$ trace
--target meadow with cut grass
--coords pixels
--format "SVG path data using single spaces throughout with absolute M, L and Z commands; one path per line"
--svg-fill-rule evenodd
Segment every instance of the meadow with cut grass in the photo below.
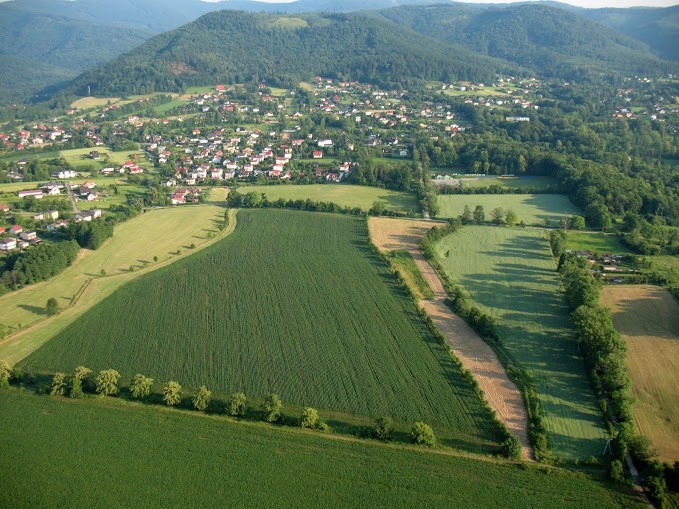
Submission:
M 669 292 L 660 287 L 648 285 L 606 285 L 601 291 L 601 303 L 612 311 L 613 323 L 628 347 L 627 362 L 632 383 L 632 394 L 636 400 L 634 407 L 634 419 L 639 433 L 649 438 L 660 460 L 672 463 L 679 460 L 679 407 L 676 403 L 679 399 L 679 305 Z
M 491 507 L 501 501 L 504 508 L 587 508 L 642 507 L 639 499 L 631 493 L 580 474 L 556 468 L 533 466 L 453 454 L 447 449 L 429 453 L 413 446 L 396 446 L 281 427 L 142 405 L 111 398 L 88 398 L 77 401 L 46 397 L 13 389 L 0 391 L 0 426 L 4 431 L 0 436 L 0 472 L 0 504 L 4 507 L 46 507 L 83 507 L 96 503 L 109 507 L 246 506 L 269 507 L 273 496 L 291 506 L 366 507 L 450 507 L 453 499 L 456 507 Z
M 620 254 L 629 254 L 632 252 L 621 243 L 616 235 L 602 232 L 591 232 L 568 230 L 566 240 L 566 249 L 573 250 L 585 250 L 602 255 L 607 253 Z
M 369 248 L 365 219 L 348 216 L 269 209 L 248 209 L 238 212 L 236 230 L 204 251 L 141 277 L 112 294 L 18 364 L 28 371 L 70 370 L 81 363 L 97 370 L 113 367 L 128 377 L 141 372 L 160 380 L 175 379 L 192 388 L 204 384 L 215 390 L 238 391 L 260 398 L 276 391 L 285 401 L 371 416 L 390 415 L 402 421 L 424 420 L 447 430 L 450 436 L 482 445 L 494 439 L 495 430 L 487 410 L 444 347 L 439 344 L 422 322 L 415 307 L 384 264 Z
M 342 206 L 357 207 L 367 212 L 372 206 L 374 202 L 381 202 L 388 209 L 406 213 L 416 211 L 416 200 L 414 194 L 380 188 L 343 184 L 313 184 L 311 185 L 282 185 L 260 186 L 245 186 L 238 188 L 237 192 L 244 194 L 251 192 L 264 193 L 271 202 L 278 199 L 293 200 L 306 200 L 332 202 Z
M 101 287 L 105 288 L 104 294 L 117 285 L 116 276 L 124 276 L 126 280 L 136 277 L 142 272 L 177 258 L 179 252 L 190 253 L 190 245 L 195 244 L 197 248 L 209 241 L 208 234 L 216 235 L 224 215 L 224 208 L 215 203 L 198 207 L 184 207 L 152 210 L 116 226 L 113 237 L 96 251 L 82 250 L 77 260 L 63 272 L 47 281 L 28 286 L 22 289 L 0 296 L 0 323 L 7 332 L 15 331 L 46 319 L 45 304 L 48 298 L 55 297 L 62 309 L 68 308 L 76 299 L 80 309 L 102 300 L 95 289 Z M 0 358 L 15 363 L 32 350 L 24 347 L 26 337 L 19 341 L 0 341 Z M 48 318 L 46 325 L 56 321 L 63 327 L 63 317 Z M 52 335 L 58 330 L 47 327 Z
M 498 186 L 507 189 L 535 189 L 542 190 L 555 188 L 557 184 L 556 180 L 551 177 L 539 176 L 530 176 L 508 177 L 480 175 L 476 177 L 460 176 L 454 175 L 452 171 L 430 170 L 432 176 L 443 174 L 451 175 L 452 180 L 443 179 L 441 180 L 434 180 L 434 183 L 440 185 L 454 185 L 453 182 L 459 181 L 460 188 L 483 188 L 493 186 Z
M 578 208 L 573 205 L 565 195 L 547 194 L 503 194 L 499 195 L 484 194 L 480 195 L 438 195 L 438 202 L 440 209 L 439 217 L 448 218 L 459 217 L 463 212 L 466 205 L 473 211 L 477 205 L 481 205 L 484 209 L 486 221 L 491 221 L 491 212 L 494 208 L 499 207 L 505 210 L 512 209 L 517 215 L 519 220 L 528 225 L 549 226 L 557 226 L 564 217 L 581 214 Z
M 437 260 L 453 283 L 462 286 L 479 306 L 496 320 L 499 335 L 506 349 L 532 376 L 544 411 L 549 447 L 557 458 L 569 460 L 584 460 L 591 456 L 601 459 L 605 443 L 605 430 L 601 413 L 588 380 L 583 361 L 578 355 L 577 344 L 570 326 L 569 312 L 544 232 L 532 229 L 484 226 L 469 226 L 444 238 L 436 244 Z

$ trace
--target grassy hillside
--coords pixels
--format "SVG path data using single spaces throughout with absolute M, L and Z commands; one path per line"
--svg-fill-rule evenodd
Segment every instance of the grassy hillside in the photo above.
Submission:
M 371 507 L 492 507 L 501 502 L 502 507 L 585 508 L 642 507 L 637 499 L 582 476 L 565 471 L 501 463 L 377 444 L 372 442 L 337 439 L 313 433 L 234 421 L 98 398 L 68 401 L 11 390 L 0 391 L 0 426 L 4 431 L 0 436 L 0 470 L 8 475 L 0 475 L 0 504 L 4 507 L 86 507 L 94 500 L 105 507 L 270 507 L 273 500 L 284 500 L 288 506 Z
M 551 225 L 558 225 L 560 220 L 566 217 L 581 213 L 568 199 L 565 195 L 535 194 L 507 195 L 440 195 L 437 200 L 441 210 L 438 216 L 448 218 L 457 217 L 463 213 L 465 205 L 469 206 L 472 212 L 478 204 L 484 208 L 486 222 L 492 220 L 491 212 L 494 208 L 499 207 L 505 210 L 512 209 L 517 215 L 519 220 L 528 225 L 536 224 L 542 226 L 547 222 Z
M 436 79 L 446 81 L 451 79 L 492 80 L 496 72 L 517 72 L 517 67 L 470 52 L 465 48 L 434 40 L 384 20 L 360 14 L 311 14 L 289 15 L 256 14 L 237 11 L 221 11 L 204 15 L 194 22 L 153 38 L 132 51 L 105 65 L 87 72 L 66 89 L 67 93 L 83 95 L 90 84 L 95 95 L 111 95 L 180 90 L 184 87 L 222 82 L 265 81 L 292 84 L 318 75 L 357 79 L 361 81 L 405 84 L 415 81 Z
M 241 390 L 259 398 L 276 391 L 286 401 L 374 416 L 389 414 L 402 421 L 425 420 L 451 429 L 453 433 L 475 439 L 489 438 L 488 415 L 447 353 L 422 326 L 414 307 L 388 277 L 386 266 L 369 251 L 366 225 L 362 218 L 277 210 L 240 210 L 236 230 L 223 240 L 191 257 L 137 279 L 106 299 L 19 364 L 29 370 L 66 370 L 82 363 L 96 370 L 114 367 L 127 377 L 140 371 L 160 380 L 175 379 L 188 386 L 206 385 L 212 389 L 227 391 Z
M 544 409 L 549 445 L 558 458 L 583 460 L 590 456 L 601 457 L 605 443 L 602 417 L 587 378 L 583 362 L 577 355 L 577 344 L 571 333 L 567 306 L 562 291 L 560 281 L 543 232 L 538 230 L 500 227 L 474 226 L 465 228 L 441 240 L 436 246 L 437 258 L 451 280 L 465 288 L 482 309 L 497 320 L 499 334 L 505 346 L 533 377 Z

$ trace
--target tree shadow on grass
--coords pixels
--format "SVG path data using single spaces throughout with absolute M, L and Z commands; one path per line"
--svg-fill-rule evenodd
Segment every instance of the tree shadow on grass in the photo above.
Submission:
M 18 306 L 25 310 L 35 314 L 40 315 L 42 316 L 47 315 L 46 309 L 42 307 L 22 304 Z

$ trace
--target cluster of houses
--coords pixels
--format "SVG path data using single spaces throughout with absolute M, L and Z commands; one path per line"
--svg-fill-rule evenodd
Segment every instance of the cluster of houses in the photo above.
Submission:
M 42 199 L 43 197 L 50 196 L 54 197 L 62 195 L 62 191 L 65 187 L 65 184 L 61 182 L 48 182 L 40 185 L 37 189 L 22 190 L 17 192 L 18 198 L 27 198 L 31 197 L 37 199 Z M 99 195 L 94 190 L 97 184 L 89 179 L 81 185 L 72 187 L 74 195 L 85 201 L 91 202 L 99 199 Z M 65 171 L 54 175 L 70 175 L 63 178 L 70 178 L 75 172 Z
M 606 281 L 614 283 L 622 283 L 625 281 L 622 275 L 639 273 L 639 270 L 626 263 L 626 259 L 624 255 L 620 254 L 609 253 L 598 256 L 590 250 L 567 250 L 566 252 L 581 258 L 586 258 L 591 267 L 589 271 L 593 276 L 597 276 Z
M 20 225 L 14 225 L 7 230 L 4 227 L 0 228 L 0 234 L 9 234 L 9 236 L 0 239 L 0 251 L 7 252 L 17 249 L 23 249 L 31 245 L 36 245 L 42 242 L 35 231 L 24 231 Z

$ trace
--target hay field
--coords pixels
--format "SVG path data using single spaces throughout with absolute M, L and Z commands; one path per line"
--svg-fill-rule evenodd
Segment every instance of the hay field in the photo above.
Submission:
M 679 460 L 679 305 L 665 289 L 650 285 L 609 285 L 602 288 L 601 303 L 611 309 L 614 325 L 623 337 L 628 347 L 628 365 L 632 383 L 632 393 L 638 401 L 634 407 L 635 422 L 640 433 L 650 438 L 661 460 L 672 462 Z

